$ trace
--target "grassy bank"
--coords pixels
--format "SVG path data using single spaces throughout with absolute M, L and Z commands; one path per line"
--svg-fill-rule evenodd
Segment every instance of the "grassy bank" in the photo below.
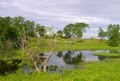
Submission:
M 120 54 L 118 53 L 94 53 L 93 55 L 99 56 L 110 57 L 120 57 Z
M 10 50 L 8 53 L 0 54 L 0 61 L 3 60 L 13 60 L 17 59 L 17 60 L 21 59 L 24 60 L 25 59 L 26 61 L 26 55 L 25 55 L 23 50 L 21 49 L 13 49 L 15 50 Z
M 85 64 L 83 69 L 78 69 L 80 68 L 73 70 L 67 70 L 63 72 L 65 73 L 61 74 L 63 75 L 55 73 L 51 74 L 47 73 L 42 73 L 38 74 L 40 73 L 28 74 L 22 74 L 21 71 L 19 71 L 15 74 L 11 74 L 7 76 L 0 76 L 0 81 L 120 81 L 120 59 L 111 59 L 109 60 L 105 61 L 107 62 L 99 62 L 87 63 Z

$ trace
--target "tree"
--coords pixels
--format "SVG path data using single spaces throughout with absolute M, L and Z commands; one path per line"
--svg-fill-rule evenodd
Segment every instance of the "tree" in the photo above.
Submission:
M 36 32 L 38 32 L 40 36 L 44 36 L 46 32 L 45 26 L 39 25 L 41 24 L 36 24 Z
M 0 54 L 4 54 L 2 55 L 6 56 L 10 55 L 9 51 L 14 49 L 16 45 L 15 43 L 18 39 L 19 33 L 17 32 L 19 32 L 17 28 L 18 27 L 13 26 L 12 23 L 13 22 L 12 19 L 14 18 L 12 18 L 8 16 L 9 17 L 0 17 L 0 23 L 1 21 L 0 26 Z
M 52 36 L 53 36 L 53 31 L 51 27 L 48 27 L 47 30 L 48 33 L 49 31 L 49 36 L 50 36 L 48 40 L 44 38 L 45 37 L 38 39 L 40 38 L 36 38 L 38 37 L 32 39 L 29 41 L 29 45 L 27 45 L 26 49 L 25 47 L 25 52 L 29 59 L 32 61 L 36 71 L 39 72 L 43 71 L 46 72 L 47 68 L 48 61 L 49 59 L 52 55 L 56 45 L 54 44 L 56 44 L 55 41 Z M 44 50 L 45 49 L 49 51 L 49 53 L 43 54 L 42 53 Z
M 116 24 L 113 25 L 111 24 L 109 25 L 107 31 L 108 29 L 108 33 L 109 45 L 112 46 L 118 46 L 119 45 L 120 37 L 120 25 Z
M 83 36 L 83 32 L 87 31 L 85 29 L 89 27 L 88 24 L 84 23 L 76 23 L 74 24 L 69 24 L 65 26 L 63 30 L 66 37 L 71 38 L 73 36 L 82 37 Z
M 62 38 L 63 36 L 63 32 L 64 31 L 60 30 L 58 31 L 57 32 L 57 38 Z
M 61 33 L 62 35 L 63 31 L 62 30 L 58 30 L 57 33 Z
M 74 24 L 69 24 L 65 26 L 63 30 L 66 37 L 70 38 L 73 34 L 73 32 Z
M 84 60 L 82 58 L 83 56 L 81 51 L 77 56 L 73 57 L 72 57 L 71 53 L 72 55 L 71 51 L 67 51 L 69 52 L 65 53 L 65 55 L 63 55 L 63 59 L 66 64 L 78 64 Z
M 53 37 L 55 33 L 53 27 L 45 27 L 46 31 L 46 35 L 50 37 L 51 39 Z
M 23 49 L 24 49 L 25 45 L 27 42 L 26 37 L 25 24 L 25 18 L 24 18 L 20 16 L 16 17 L 15 16 L 12 20 L 12 26 L 17 28 L 18 30 L 19 35 L 17 36 L 18 40 L 14 43 L 16 43 L 16 45 L 19 45 L 17 46 Z
M 106 33 L 100 26 L 99 29 L 98 38 L 99 36 L 102 41 L 107 35 L 107 31 Z
M 27 20 L 24 22 L 25 32 L 26 36 L 29 37 L 34 37 L 35 35 L 35 23 L 36 22 Z

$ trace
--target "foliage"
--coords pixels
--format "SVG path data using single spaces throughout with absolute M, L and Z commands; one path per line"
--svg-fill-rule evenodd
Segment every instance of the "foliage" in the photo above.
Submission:
M 38 32 L 40 36 L 44 36 L 46 32 L 45 26 L 39 25 L 41 24 L 36 24 L 36 31 Z
M 26 46 L 25 51 L 26 56 L 31 60 L 29 61 L 32 61 L 36 71 L 39 72 L 43 71 L 46 72 L 47 68 L 47 64 L 49 59 L 52 55 L 55 47 L 54 40 L 51 39 L 48 43 L 47 40 L 44 38 L 36 38 L 38 37 L 34 38 L 34 39 L 29 41 L 29 45 Z M 41 52 L 44 52 L 41 50 L 43 50 L 46 49 L 51 52 L 47 54 Z M 50 30 L 50 36 L 52 32 Z M 38 66 L 41 65 L 41 67 Z
M 69 24 L 65 26 L 63 30 L 66 37 L 70 38 L 71 37 L 74 35 L 78 37 L 82 37 L 83 36 L 83 32 L 85 32 L 85 30 L 88 26 L 88 24 L 84 23 L 76 23 L 74 24 Z
M 120 31 L 119 33 L 120 29 L 120 25 L 116 24 L 115 26 L 115 24 L 113 25 L 111 24 L 109 25 L 107 31 L 108 29 L 108 33 L 109 45 L 112 46 L 119 46 L 120 36 Z
M 46 36 L 47 34 L 49 38 L 50 36 L 50 38 L 54 36 L 55 33 L 53 27 L 46 27 Z
M 64 31 L 61 30 L 57 31 L 57 38 L 63 38 L 63 32 Z
M 0 23 L 1 21 L 0 26 L 0 40 L 3 45 L 9 40 L 13 42 L 14 43 L 14 47 L 18 47 L 16 48 L 22 47 L 22 44 L 25 43 L 27 42 L 25 41 L 29 40 L 27 39 L 31 37 L 35 37 L 36 30 L 37 31 L 38 31 L 40 35 L 44 35 L 46 33 L 45 30 L 45 26 L 40 26 L 42 25 L 37 24 L 33 21 L 25 20 L 26 19 L 20 16 L 12 18 L 8 16 L 9 17 L 0 17 Z
M 100 27 L 99 28 L 98 38 L 99 36 L 102 41 L 105 37 L 107 37 L 107 32 L 103 32 L 105 31 Z

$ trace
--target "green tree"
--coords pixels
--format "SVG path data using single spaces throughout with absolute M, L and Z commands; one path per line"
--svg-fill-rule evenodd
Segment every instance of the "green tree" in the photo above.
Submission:
M 38 24 L 36 24 L 36 32 L 38 32 L 40 36 L 44 36 L 46 33 L 46 31 L 45 26 Z
M 85 23 L 76 23 L 74 24 L 69 24 L 65 26 L 63 30 L 66 37 L 71 38 L 73 36 L 82 37 L 83 36 L 83 32 L 87 31 L 85 29 L 89 27 L 89 25 Z
M 62 38 L 63 36 L 63 32 L 64 31 L 60 30 L 58 31 L 57 32 L 57 38 Z
M 102 28 L 103 27 L 99 27 L 99 29 L 98 38 L 99 36 L 102 41 L 107 35 L 107 31 L 106 33 Z
M 14 43 L 16 43 L 16 45 L 19 45 L 17 46 L 24 49 L 24 47 L 27 41 L 26 38 L 25 24 L 25 18 L 24 18 L 20 16 L 17 17 L 14 17 L 12 20 L 12 26 L 17 28 L 18 30 L 19 35 L 17 36 L 18 40 Z
M 73 32 L 74 24 L 69 24 L 65 26 L 63 30 L 63 31 L 65 35 L 65 37 L 70 38 L 73 34 Z
M 15 43 L 16 36 L 16 32 L 17 34 L 16 28 L 12 27 L 11 24 L 12 20 L 11 22 L 12 18 L 8 16 L 9 17 L 0 17 L 0 50 L 1 54 L 6 54 L 4 55 L 8 54 L 8 50 L 14 49 L 13 48 L 14 44 L 13 46 L 13 40 Z
M 53 37 L 55 33 L 53 27 L 45 27 L 46 31 L 46 35 L 51 38 Z
M 27 20 L 24 22 L 25 32 L 27 37 L 34 37 L 35 35 L 35 29 L 34 25 L 35 27 L 35 23 L 36 22 Z
M 116 24 L 113 25 L 111 24 L 109 25 L 107 31 L 108 29 L 108 33 L 109 45 L 112 46 L 119 46 L 120 36 L 120 31 L 119 33 L 120 29 L 120 25 Z
M 55 41 L 51 36 L 50 39 L 46 40 L 47 39 L 43 38 L 40 39 L 36 37 L 37 38 L 33 38 L 29 40 L 29 45 L 27 45 L 27 47 L 25 49 L 25 53 L 32 62 L 36 71 L 39 72 L 43 71 L 44 72 L 48 71 L 47 70 L 47 66 L 49 58 L 51 57 L 55 48 L 55 44 L 56 46 Z M 49 51 L 49 53 L 42 54 L 42 53 L 44 50 L 45 49 Z M 41 67 L 38 66 L 41 65 Z

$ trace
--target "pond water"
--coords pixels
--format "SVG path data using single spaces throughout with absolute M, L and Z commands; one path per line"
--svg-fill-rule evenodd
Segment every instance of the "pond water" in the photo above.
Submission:
M 97 61 L 105 61 L 107 57 L 95 56 L 91 53 L 96 52 L 109 52 L 109 50 L 98 50 L 94 51 L 67 51 L 55 52 L 51 57 L 48 62 L 48 66 L 53 65 L 57 65 L 57 67 L 55 71 L 58 72 L 60 73 L 62 70 L 63 69 L 72 69 L 78 64 L 82 62 L 86 62 Z M 83 66 L 81 66 L 80 69 L 83 69 Z M 48 70 L 50 72 L 54 72 L 54 71 Z
M 86 62 L 90 61 L 88 62 L 95 61 L 101 61 L 105 62 L 105 61 L 108 57 L 95 56 L 91 53 L 96 52 L 109 52 L 109 50 L 99 50 L 93 51 L 87 50 L 89 51 L 67 51 L 55 52 L 50 58 L 48 62 L 48 66 L 53 68 L 54 69 L 49 68 L 48 71 L 50 73 L 55 72 L 62 73 L 62 70 L 65 69 L 74 69 L 74 67 L 77 67 L 75 66 L 82 62 Z M 12 61 L 6 62 L 4 61 L 0 61 L 0 75 L 3 74 L 3 75 L 7 73 L 11 73 L 17 71 L 15 70 L 19 69 L 18 64 L 22 61 L 20 60 L 14 60 Z M 27 65 L 24 65 L 22 68 L 24 73 L 34 72 L 34 70 L 30 70 Z M 79 69 L 83 69 L 84 67 L 85 66 L 80 66 Z

